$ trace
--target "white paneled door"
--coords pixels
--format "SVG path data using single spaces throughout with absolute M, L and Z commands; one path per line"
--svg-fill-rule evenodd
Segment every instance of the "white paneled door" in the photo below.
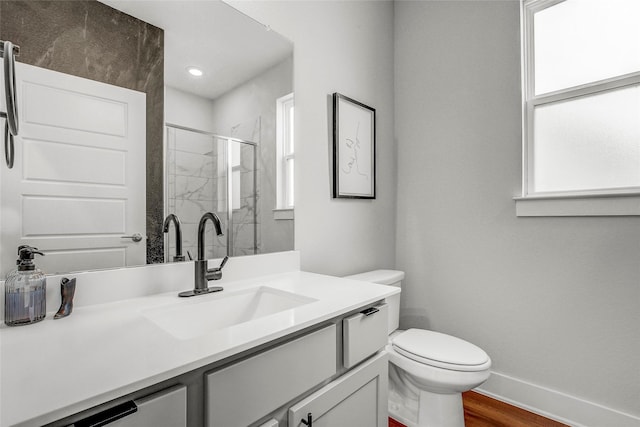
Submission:
M 16 73 L 20 120 L 20 134 L 16 139 L 16 162 L 11 171 L 2 165 L 0 198 L 2 225 L 0 240 L 2 244 L 2 276 L 15 261 L 17 246 L 25 244 L 37 247 L 47 255 L 37 262 L 45 272 L 51 273 L 144 264 L 146 260 L 146 171 L 145 93 L 138 92 L 28 65 L 16 64 Z M 124 237 L 140 233 L 142 240 Z

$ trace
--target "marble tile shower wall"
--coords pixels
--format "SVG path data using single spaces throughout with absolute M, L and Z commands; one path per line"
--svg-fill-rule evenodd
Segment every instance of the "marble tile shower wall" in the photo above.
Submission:
M 220 143 L 211 137 L 191 132 L 173 129 L 169 129 L 167 141 L 167 204 L 168 212 L 176 214 L 181 221 L 183 238 L 183 254 L 187 256 L 187 250 L 195 259 L 197 255 L 197 236 L 198 224 L 203 212 L 211 211 L 216 213 L 221 219 L 223 232 L 227 230 L 226 217 L 226 211 L 221 211 L 220 207 L 226 206 L 226 194 L 220 194 L 219 188 L 224 190 L 224 185 L 219 186 L 220 180 L 223 176 L 219 176 L 218 153 L 220 149 Z M 226 238 L 215 236 L 213 224 L 207 224 L 205 240 L 206 244 L 205 252 L 206 258 L 218 258 L 226 255 Z M 169 259 L 175 252 L 175 246 L 174 235 L 170 232 L 168 237 L 169 241 Z
M 197 252 L 197 234 L 198 224 L 203 212 L 215 212 L 220 218 L 225 236 L 219 237 L 215 235 L 213 226 L 207 223 L 205 254 L 207 258 L 220 258 L 227 254 L 227 240 L 226 236 L 229 232 L 227 219 L 226 168 L 224 157 L 227 141 L 188 131 L 169 128 L 167 132 L 167 213 L 174 213 L 179 217 L 182 224 L 183 244 L 183 254 L 187 257 L 187 250 L 195 259 Z M 235 151 L 239 157 L 231 172 L 232 185 L 237 192 L 234 204 L 232 233 L 233 247 L 231 255 L 248 255 L 258 253 L 258 225 L 256 217 L 257 196 L 254 164 L 255 148 L 246 144 L 232 143 L 239 145 Z M 169 261 L 175 253 L 174 235 L 171 229 L 168 235 Z
M 235 171 L 233 177 L 235 182 L 239 181 L 239 186 L 240 206 L 233 210 L 233 255 L 252 255 L 258 253 L 259 245 L 258 239 L 260 235 L 259 230 L 259 224 L 257 220 L 257 209 L 258 191 L 256 187 L 256 171 L 254 167 L 255 161 L 256 150 L 254 146 L 241 144 L 240 149 L 240 161 L 239 168 Z
M 235 124 L 229 131 L 231 136 L 237 138 L 257 143 L 258 147 L 240 143 L 239 151 L 240 159 L 232 174 L 234 181 L 240 183 L 239 192 L 239 206 L 234 206 L 233 215 L 233 255 L 249 255 L 261 253 L 260 225 L 258 208 L 260 196 L 260 180 L 257 176 L 265 177 L 259 174 L 258 166 L 260 162 L 255 157 L 259 151 L 258 149 L 261 142 L 262 117 L 259 115 Z

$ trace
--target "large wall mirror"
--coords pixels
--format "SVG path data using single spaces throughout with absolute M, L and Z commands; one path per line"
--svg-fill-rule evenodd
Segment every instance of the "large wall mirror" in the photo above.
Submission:
M 11 171 L 3 166 L 0 176 L 0 276 L 13 269 L 18 245 L 35 245 L 47 255 L 37 262 L 46 273 L 61 273 L 174 261 L 179 246 L 186 260 L 197 255 L 197 225 L 204 212 L 215 212 L 221 219 L 224 236 L 216 236 L 209 222 L 205 237 L 207 258 L 266 253 L 293 249 L 293 46 L 290 41 L 219 0 L 141 1 L 104 0 L 0 2 L 0 38 L 21 46 L 16 66 L 21 133 L 16 139 L 16 166 Z M 178 217 L 181 225 L 181 245 L 176 242 L 175 222 L 170 222 L 168 233 L 162 229 L 170 213 Z

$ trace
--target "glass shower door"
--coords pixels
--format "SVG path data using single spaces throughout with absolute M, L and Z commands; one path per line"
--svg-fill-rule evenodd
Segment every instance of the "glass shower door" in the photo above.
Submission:
M 166 138 L 165 203 L 166 214 L 173 213 L 178 216 L 182 224 L 183 252 L 187 260 L 197 258 L 197 246 L 198 226 L 200 219 L 205 212 L 214 212 L 221 220 L 222 229 L 225 234 L 228 227 L 227 200 L 227 162 L 225 161 L 226 143 L 210 135 L 180 128 L 166 127 Z M 205 255 L 207 259 L 224 257 L 227 253 L 227 239 L 223 236 L 216 236 L 213 225 L 207 222 L 205 238 Z M 165 235 L 165 261 L 169 261 L 175 252 L 175 233 L 171 231 Z
M 229 169 L 230 189 L 232 196 L 232 207 L 230 219 L 232 230 L 228 243 L 231 250 L 229 256 L 250 255 L 256 254 L 259 246 L 257 225 L 257 205 L 256 146 L 250 143 L 237 140 L 229 139 Z
M 259 245 L 258 239 L 257 206 L 257 173 L 256 144 L 238 139 L 220 136 L 206 132 L 170 125 L 166 125 L 165 214 L 173 213 L 178 216 L 182 224 L 183 252 L 187 260 L 197 257 L 198 222 L 205 212 L 214 212 L 220 219 L 224 236 L 216 236 L 212 224 L 206 223 L 205 244 L 205 259 L 221 258 L 226 255 L 233 256 L 257 254 Z M 171 231 L 165 235 L 165 261 L 170 261 L 175 253 L 175 233 Z

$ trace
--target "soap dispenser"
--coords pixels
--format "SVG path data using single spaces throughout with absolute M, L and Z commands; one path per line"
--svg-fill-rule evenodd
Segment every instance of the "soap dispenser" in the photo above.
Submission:
M 17 261 L 17 269 L 8 274 L 5 283 L 5 300 L 4 321 L 7 326 L 14 326 L 25 325 L 37 322 L 45 318 L 46 312 L 46 277 L 43 272 L 36 267 L 33 260 L 35 255 L 45 255 L 36 248 L 26 246 L 19 248 L 19 257 Z

